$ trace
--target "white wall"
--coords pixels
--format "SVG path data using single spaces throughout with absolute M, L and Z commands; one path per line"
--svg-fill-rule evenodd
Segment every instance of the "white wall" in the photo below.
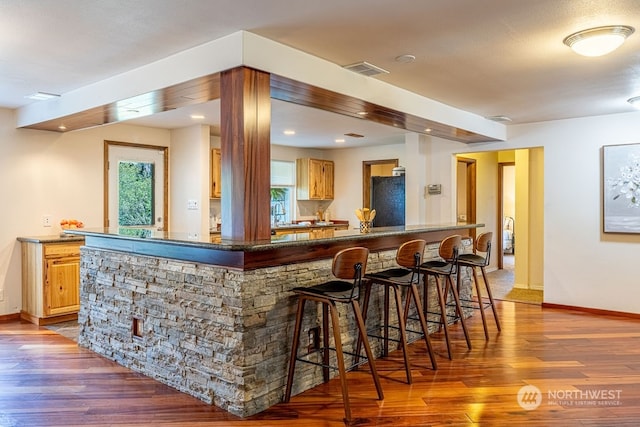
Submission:
M 198 239 L 209 236 L 210 163 L 210 143 L 209 126 L 201 125 L 197 125 L 171 131 L 171 138 L 172 144 L 169 157 L 170 165 L 169 197 L 170 201 L 169 230 L 175 233 L 186 233 L 189 239 Z M 191 199 L 197 201 L 197 209 L 188 209 L 188 203 Z
M 42 131 L 15 129 L 14 111 L 0 108 L 0 198 L 2 205 L 0 212 L 0 288 L 4 292 L 4 301 L 0 301 L 0 315 L 19 313 L 21 306 L 21 263 L 20 244 L 15 239 L 20 236 L 33 236 L 57 234 L 61 231 L 58 223 L 61 218 L 73 217 L 83 221 L 88 228 L 103 227 L 103 141 L 108 140 L 169 146 L 169 131 L 122 125 L 105 126 L 81 131 L 62 134 Z M 42 227 L 42 217 L 45 213 L 52 215 L 54 227 Z

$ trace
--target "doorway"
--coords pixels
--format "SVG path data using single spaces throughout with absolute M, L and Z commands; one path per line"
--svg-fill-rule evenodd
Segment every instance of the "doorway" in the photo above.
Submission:
M 515 162 L 505 162 L 498 165 L 499 176 L 498 180 L 499 190 L 499 224 L 503 225 L 499 227 L 498 246 L 499 251 L 498 264 L 498 269 L 515 269 L 515 222 L 516 218 L 515 199 Z
M 391 176 L 393 168 L 397 167 L 399 164 L 399 159 L 387 159 L 385 160 L 381 160 L 363 161 L 363 202 L 362 204 L 363 208 L 371 208 L 371 176 Z
M 109 141 L 105 141 L 104 148 L 104 227 L 127 227 L 154 230 L 167 230 L 168 218 L 168 148 L 156 146 Z

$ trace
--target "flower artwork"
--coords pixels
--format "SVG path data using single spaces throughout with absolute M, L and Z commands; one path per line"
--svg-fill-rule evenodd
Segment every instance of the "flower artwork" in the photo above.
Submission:
M 603 231 L 614 233 L 640 233 L 640 144 L 628 144 L 603 147 L 603 171 L 604 181 L 603 186 L 604 212 Z

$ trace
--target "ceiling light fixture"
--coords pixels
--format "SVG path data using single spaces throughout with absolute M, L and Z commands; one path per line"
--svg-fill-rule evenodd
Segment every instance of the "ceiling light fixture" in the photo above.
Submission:
M 603 26 L 584 30 L 571 34 L 562 41 L 578 54 L 592 57 L 601 56 L 611 52 L 619 47 L 635 31 L 633 27 L 621 25 Z
M 291 136 L 291 135 L 295 135 L 295 131 L 293 130 L 285 130 L 283 133 L 286 135 Z
M 638 109 L 640 109 L 640 96 L 629 98 L 627 102 L 631 104 L 634 107 Z
M 190 115 L 191 119 L 198 120 L 202 120 L 206 117 L 204 115 L 194 114 Z

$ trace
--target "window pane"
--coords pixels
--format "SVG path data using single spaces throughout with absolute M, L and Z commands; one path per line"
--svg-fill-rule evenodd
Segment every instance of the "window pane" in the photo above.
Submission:
M 295 185 L 295 163 L 293 162 L 273 160 L 271 162 L 271 186 L 290 186 Z
M 118 168 L 119 186 L 119 225 L 128 226 L 148 226 L 154 224 L 154 163 L 132 162 L 119 162 Z
M 291 223 L 292 219 L 292 215 L 291 208 L 293 204 L 292 197 L 293 192 L 291 187 L 271 187 L 271 224 L 275 226 L 284 223 Z

